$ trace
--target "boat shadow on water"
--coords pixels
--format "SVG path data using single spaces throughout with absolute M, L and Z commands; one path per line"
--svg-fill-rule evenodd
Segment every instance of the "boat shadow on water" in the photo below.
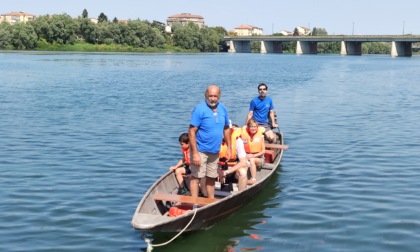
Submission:
M 279 208 L 282 188 L 280 184 L 281 168 L 281 163 L 275 174 L 269 178 L 268 182 L 261 192 L 258 193 L 257 197 L 247 204 L 242 208 L 227 218 L 204 230 L 193 231 L 185 233 L 166 245 L 158 247 L 153 247 L 153 251 L 212 251 L 263 250 L 264 245 L 261 241 L 261 246 L 248 248 L 241 246 L 240 239 L 252 239 L 263 240 L 251 231 L 255 230 L 264 229 L 263 225 L 272 217 L 266 213 L 268 209 Z M 171 240 L 178 233 L 151 233 L 145 232 L 141 234 L 143 239 L 149 239 L 152 244 L 162 244 Z M 147 244 L 141 251 L 148 251 Z

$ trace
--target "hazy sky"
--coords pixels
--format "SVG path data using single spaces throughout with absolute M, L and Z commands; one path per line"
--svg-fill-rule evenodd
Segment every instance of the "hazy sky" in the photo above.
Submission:
M 330 35 L 337 34 L 346 34 L 381 35 L 385 34 L 398 35 L 402 33 L 420 35 L 420 0 L 385 1 L 381 0 L 355 0 L 351 1 L 329 0 L 302 0 L 298 1 L 264 0 L 159 0 L 74 0 L 68 1 L 46 0 L 0 0 L 0 13 L 4 14 L 13 11 L 21 11 L 35 15 L 58 14 L 66 13 L 73 17 L 80 16 L 85 8 L 88 12 L 89 17 L 96 18 L 102 12 L 111 20 L 115 17 L 120 20 L 133 19 L 165 22 L 168 16 L 181 13 L 189 13 L 203 16 L 207 27 L 221 26 L 230 31 L 242 24 L 248 24 L 262 28 L 267 35 L 285 30 L 293 31 L 296 26 L 304 26 L 310 28 L 325 28 Z

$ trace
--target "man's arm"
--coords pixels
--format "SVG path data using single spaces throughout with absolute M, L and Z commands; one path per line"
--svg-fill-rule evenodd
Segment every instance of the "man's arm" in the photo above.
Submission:
M 227 146 L 227 150 L 226 154 L 227 156 L 227 160 L 229 160 L 231 156 L 232 143 L 231 142 L 231 131 L 228 125 L 224 127 L 224 131 L 223 133 L 225 142 Z
M 272 125 L 270 125 L 274 128 L 277 128 L 278 126 L 275 120 L 275 114 L 274 110 L 270 110 L 269 113 L 271 119 Z
M 192 125 L 189 126 L 189 131 L 188 133 L 190 145 L 190 150 L 192 154 L 192 158 L 191 162 L 195 165 L 199 166 L 201 164 L 201 160 L 200 156 L 198 152 L 196 136 L 197 130 L 198 132 L 198 127 L 196 127 Z
M 249 111 L 249 112 L 246 119 L 245 124 L 246 126 L 251 118 L 252 120 L 253 115 L 253 111 Z

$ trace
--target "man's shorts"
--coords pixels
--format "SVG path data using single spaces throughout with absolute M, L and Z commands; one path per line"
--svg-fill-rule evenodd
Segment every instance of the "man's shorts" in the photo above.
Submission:
M 191 161 L 190 167 L 191 171 L 191 175 L 196 178 L 201 178 L 205 177 L 216 178 L 218 177 L 218 173 L 217 171 L 218 165 L 219 155 L 217 152 L 216 154 L 210 153 L 205 153 L 199 152 L 199 153 L 201 160 L 201 164 L 200 166 L 196 166 Z M 191 159 L 192 161 L 192 156 Z
M 264 127 L 265 128 L 265 132 L 271 131 L 272 130 L 270 126 L 271 125 L 265 124 L 259 124 L 260 127 Z

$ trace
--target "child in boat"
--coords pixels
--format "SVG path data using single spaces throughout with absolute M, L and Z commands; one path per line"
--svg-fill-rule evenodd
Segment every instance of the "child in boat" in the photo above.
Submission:
M 247 124 L 242 131 L 241 137 L 243 141 L 246 153 L 247 164 L 248 164 L 250 168 L 251 178 L 248 182 L 248 184 L 253 184 L 256 182 L 256 178 L 257 168 L 261 168 L 264 164 L 265 160 L 264 158 L 265 148 L 264 136 L 265 128 L 259 126 L 257 122 L 253 119 L 250 119 Z
M 184 181 L 184 175 L 188 175 L 192 172 L 191 171 L 189 167 L 190 163 L 190 159 L 189 138 L 188 133 L 182 133 L 179 137 L 179 141 L 183 155 L 183 158 L 179 160 L 179 161 L 175 166 L 171 166 L 169 169 L 170 171 L 174 171 L 175 173 L 176 178 L 180 186 L 178 190 L 178 194 L 183 195 L 189 195 L 189 191 L 186 187 Z
M 228 176 L 235 181 L 237 180 L 238 184 L 238 190 L 241 191 L 245 189 L 247 185 L 247 174 L 248 168 L 246 162 L 246 154 L 243 142 L 241 138 L 240 138 L 242 130 L 238 125 L 234 124 L 230 124 L 231 132 L 231 141 L 232 145 L 231 154 L 230 160 L 226 160 L 226 151 L 227 147 L 225 142 L 223 140 L 221 147 L 219 155 L 219 164 L 223 169 L 218 169 L 219 177 L 220 181 L 223 181 L 223 177 L 226 180 Z

